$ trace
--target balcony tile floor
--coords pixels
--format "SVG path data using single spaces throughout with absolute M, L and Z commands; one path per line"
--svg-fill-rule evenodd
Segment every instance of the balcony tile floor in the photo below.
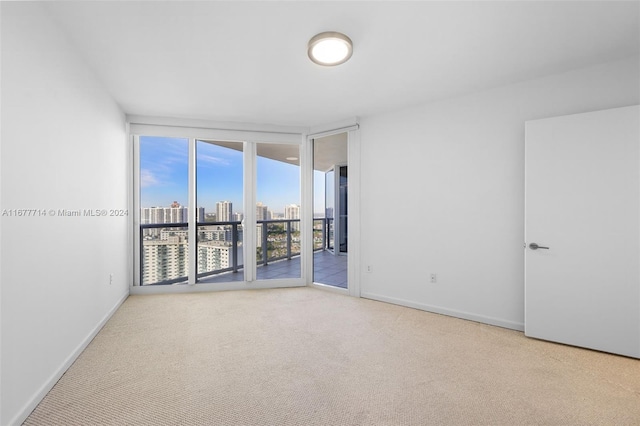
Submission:
M 348 255 L 334 255 L 330 252 L 326 251 L 322 251 L 314 253 L 314 273 L 313 282 L 335 286 L 336 287 L 347 288 L 347 265 Z
M 347 288 L 347 260 L 348 256 L 336 256 L 327 251 L 314 252 L 314 282 L 320 283 L 343 288 Z M 300 267 L 300 258 L 296 257 L 290 260 L 282 260 L 270 263 L 264 266 L 258 266 L 257 271 L 257 280 L 274 279 L 295 278 L 301 276 Z M 234 273 L 231 272 L 200 279 L 200 283 L 233 282 L 244 281 L 244 275 L 242 272 Z

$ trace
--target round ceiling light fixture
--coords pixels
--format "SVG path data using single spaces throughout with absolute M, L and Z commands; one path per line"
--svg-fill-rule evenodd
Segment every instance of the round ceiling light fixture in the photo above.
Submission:
M 341 64 L 347 61 L 351 56 L 353 51 L 353 47 L 351 39 L 342 33 L 336 32 L 323 32 L 312 37 L 308 44 L 308 56 L 316 64 L 327 66 L 333 66 Z

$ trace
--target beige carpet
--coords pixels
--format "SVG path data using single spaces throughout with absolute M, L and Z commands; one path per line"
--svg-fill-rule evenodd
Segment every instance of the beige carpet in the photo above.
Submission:
M 538 425 L 640 425 L 640 361 L 612 355 L 529 339 L 522 333 L 369 300 L 358 299 L 309 288 L 130 297 L 27 420 L 26 425 Z

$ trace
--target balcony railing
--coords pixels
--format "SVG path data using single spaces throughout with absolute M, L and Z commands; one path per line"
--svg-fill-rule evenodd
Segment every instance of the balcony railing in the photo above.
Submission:
M 153 285 L 171 284 L 187 281 L 189 264 L 188 251 L 188 223 L 171 223 L 167 224 L 140 224 L 140 279 L 142 285 Z M 244 267 L 241 247 L 243 243 L 243 229 L 240 221 L 226 221 L 222 222 L 197 222 L 198 258 L 197 278 L 201 278 L 228 272 L 239 272 Z M 285 259 L 289 260 L 300 255 L 300 242 L 299 219 L 277 219 L 257 221 L 257 233 L 256 256 L 258 266 L 264 266 L 271 262 Z M 328 250 L 333 248 L 333 218 L 313 218 L 313 251 Z

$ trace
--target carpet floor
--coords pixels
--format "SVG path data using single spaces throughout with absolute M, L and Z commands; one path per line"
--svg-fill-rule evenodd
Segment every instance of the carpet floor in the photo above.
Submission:
M 640 425 L 640 361 L 623 357 L 526 338 L 519 332 L 379 302 L 344 296 L 312 288 L 295 288 L 129 297 L 67 372 L 23 424 L 28 425 L 542 425 Z

